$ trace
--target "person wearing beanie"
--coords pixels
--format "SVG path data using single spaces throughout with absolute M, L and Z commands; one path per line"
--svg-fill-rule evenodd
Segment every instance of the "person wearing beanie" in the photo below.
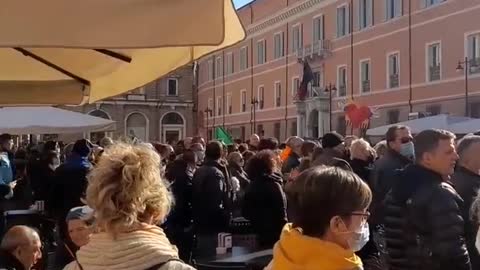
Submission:
M 312 163 L 313 166 L 326 165 L 330 166 L 334 163 L 338 163 L 338 159 L 346 160 L 344 137 L 336 132 L 331 132 L 325 134 L 322 138 L 321 142 L 323 149 L 322 154 L 317 157 Z
M 93 209 L 87 206 L 81 206 L 70 209 L 65 220 L 68 229 L 64 235 L 59 235 L 64 245 L 58 245 L 55 251 L 54 263 L 55 265 L 54 269 L 63 269 L 68 264 L 75 260 L 76 260 L 76 253 L 80 248 L 88 243 L 93 232 L 94 232 L 94 228 L 93 224 L 94 220 Z
M 58 167 L 55 172 L 53 187 L 46 203 L 47 211 L 55 218 L 60 235 L 66 235 L 67 226 L 65 219 L 71 208 L 85 205 L 82 201 L 87 187 L 87 175 L 92 168 L 93 167 L 89 160 L 90 153 L 93 145 L 87 140 L 83 139 L 75 142 L 71 153 L 66 160 L 66 162 Z

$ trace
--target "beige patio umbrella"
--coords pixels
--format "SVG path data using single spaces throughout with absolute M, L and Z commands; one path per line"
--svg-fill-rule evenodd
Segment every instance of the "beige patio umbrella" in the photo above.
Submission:
M 77 105 L 114 96 L 144 85 L 204 55 L 237 43 L 245 38 L 245 32 L 239 20 L 231 0 L 86 0 L 79 1 L 60 0 L 3 0 L 0 10 L 0 106 L 64 104 Z

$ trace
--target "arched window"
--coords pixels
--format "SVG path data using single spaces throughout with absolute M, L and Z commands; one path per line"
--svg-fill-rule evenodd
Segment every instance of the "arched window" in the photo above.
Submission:
M 133 138 L 146 142 L 148 139 L 148 120 L 145 115 L 142 114 L 137 112 L 136 112 L 129 114 L 126 119 L 126 136 L 131 137 L 129 138 L 135 139 Z
M 183 119 L 180 114 L 179 114 L 175 112 L 172 112 L 168 113 L 163 117 L 162 122 L 163 125 L 183 125 Z

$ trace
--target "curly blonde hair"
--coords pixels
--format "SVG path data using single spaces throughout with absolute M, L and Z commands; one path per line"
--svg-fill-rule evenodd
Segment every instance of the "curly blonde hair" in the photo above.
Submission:
M 101 229 L 114 235 L 120 232 L 131 230 L 142 223 L 155 223 L 165 218 L 169 211 L 173 202 L 172 197 L 160 175 L 160 156 L 153 150 L 146 146 L 121 143 L 117 143 L 108 147 L 97 165 L 90 173 L 88 179 L 89 183 L 86 193 L 86 201 L 89 206 L 94 209 L 97 222 Z

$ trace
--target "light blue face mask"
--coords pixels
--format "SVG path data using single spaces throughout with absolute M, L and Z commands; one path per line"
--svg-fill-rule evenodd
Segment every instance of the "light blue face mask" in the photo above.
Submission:
M 401 144 L 400 150 L 400 154 L 403 156 L 412 160 L 414 160 L 415 155 L 414 152 L 414 146 L 413 142 L 409 142 L 407 143 Z

